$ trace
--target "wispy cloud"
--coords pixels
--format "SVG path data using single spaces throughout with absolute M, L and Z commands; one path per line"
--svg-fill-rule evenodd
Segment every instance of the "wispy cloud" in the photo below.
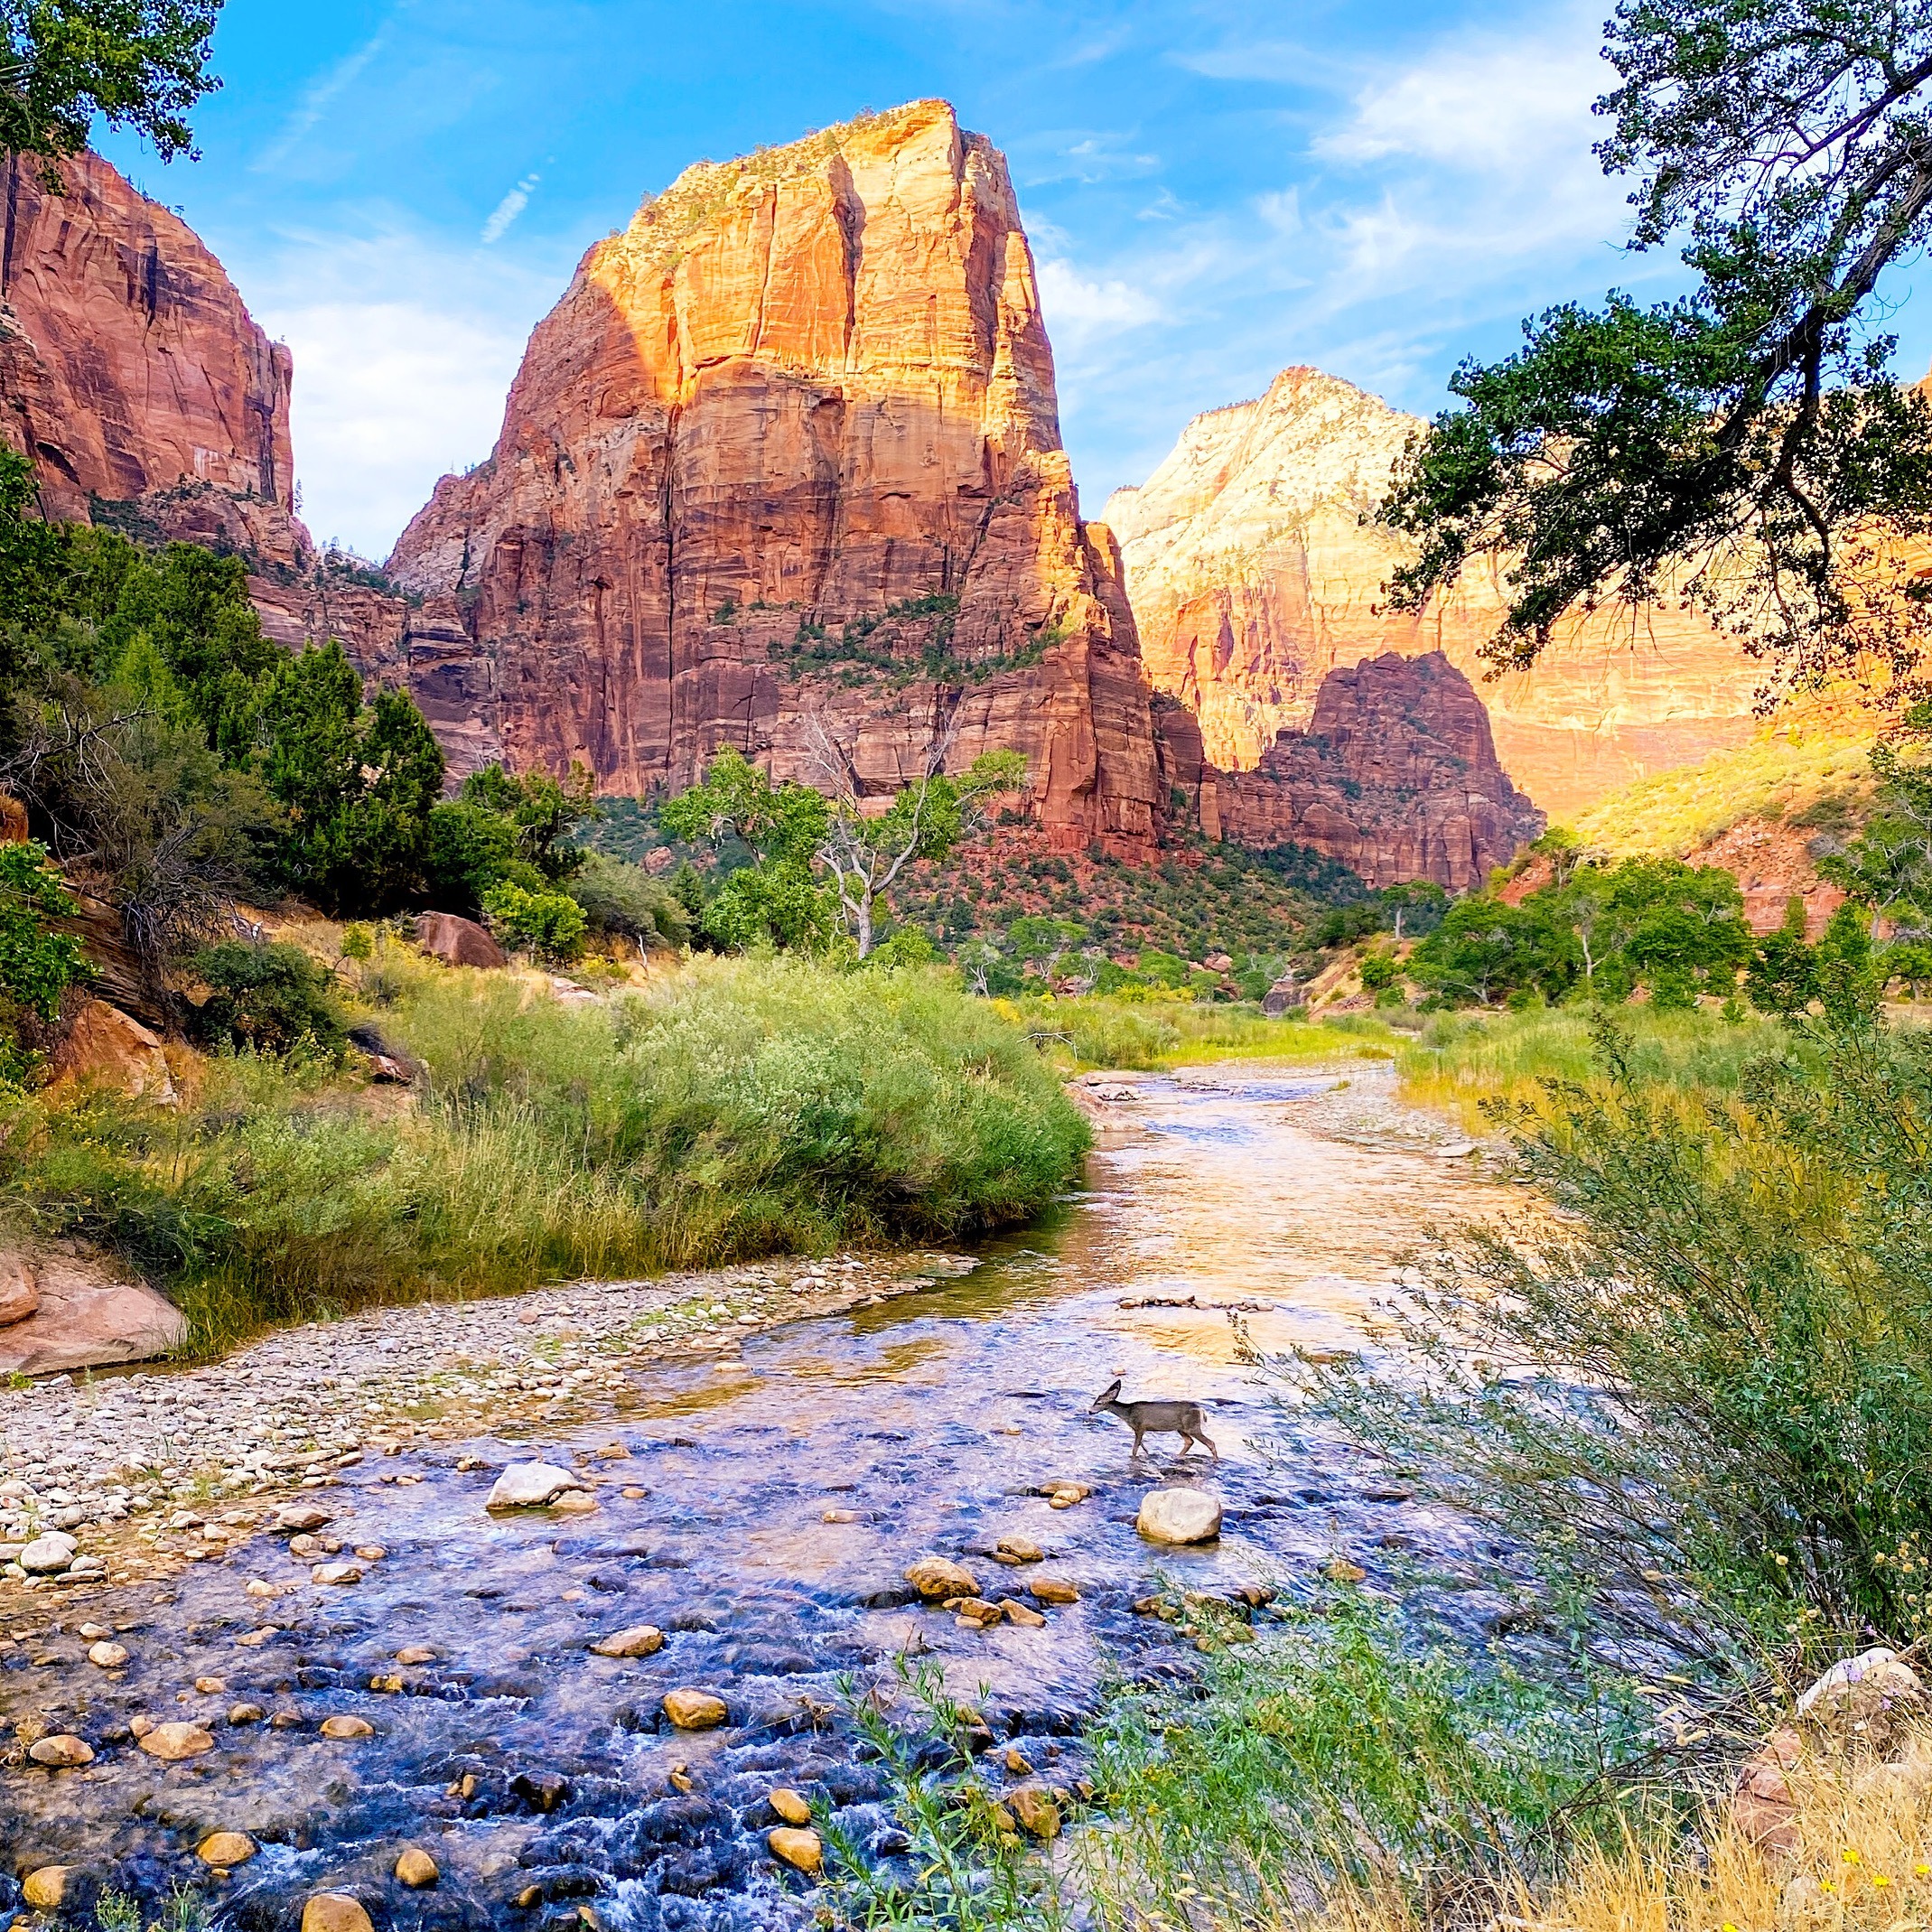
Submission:
M 339 61 L 305 89 L 299 103 L 285 122 L 279 134 L 253 163 L 257 170 L 271 171 L 283 166 L 311 133 L 319 126 L 335 102 L 355 83 L 387 45 L 393 23 L 393 14 L 367 42 Z
M 1100 336 L 1113 336 L 1163 320 L 1162 303 L 1146 286 L 1132 286 L 1125 281 L 1087 279 L 1065 260 L 1045 259 L 1039 266 L 1041 301 L 1049 329 L 1057 343 L 1077 345 Z
M 506 194 L 490 214 L 481 231 L 480 239 L 484 246 L 490 246 L 499 241 L 527 205 L 532 193 L 541 180 L 541 175 L 534 172 L 520 181 Z

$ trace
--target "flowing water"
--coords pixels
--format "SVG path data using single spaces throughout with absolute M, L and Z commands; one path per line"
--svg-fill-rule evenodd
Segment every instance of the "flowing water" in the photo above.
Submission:
M 1135 1081 L 1140 1138 L 1093 1157 L 1087 1188 L 1042 1227 L 989 1248 L 972 1273 L 903 1299 L 751 1338 L 733 1358 L 643 1370 L 611 1419 L 546 1436 L 413 1451 L 353 1470 L 321 1495 L 343 1537 L 387 1549 L 360 1585 L 260 1601 L 243 1592 L 264 1545 L 85 1612 L 116 1628 L 132 1659 L 111 1681 L 78 1661 L 82 1639 L 48 1638 L 69 1668 L 14 1656 L 0 1680 L 0 1717 L 83 1734 L 99 1755 L 86 1771 L 0 1771 L 5 1871 L 69 1863 L 81 1908 L 103 1881 L 154 1898 L 188 1878 L 238 1924 L 286 1928 L 316 1889 L 353 1891 L 385 1927 L 755 1927 L 808 1924 L 808 1887 L 767 1854 L 772 1787 L 798 1788 L 880 1858 L 897 1849 L 882 1782 L 845 1714 L 851 1689 L 891 1683 L 899 1654 L 924 1655 L 1050 1782 L 1072 1781 L 1103 1657 L 1141 1679 L 1187 1678 L 1201 1660 L 1171 1627 L 1131 1610 L 1160 1581 L 1209 1592 L 1304 1579 L 1341 1553 L 1394 1591 L 1419 1553 L 1453 1571 L 1469 1530 L 1390 1489 L 1387 1474 L 1305 1433 L 1257 1447 L 1283 1425 L 1242 1353 L 1237 1319 L 1260 1349 L 1361 1348 L 1365 1309 L 1429 1223 L 1494 1211 L 1499 1190 L 1387 1102 L 1338 1110 L 1332 1080 L 1230 1069 Z M 966 1563 L 989 1596 L 1018 1595 L 1042 1572 L 1072 1580 L 1080 1601 L 1047 1610 L 1047 1627 L 972 1629 L 910 1601 L 902 1573 L 928 1553 Z M 1177 1464 L 1170 1437 L 1136 1466 L 1125 1428 L 1087 1408 L 1115 1375 L 1127 1395 L 1198 1398 L 1222 1458 Z M 535 1455 L 601 1471 L 594 1514 L 485 1514 L 495 1469 Z M 1157 1551 L 1134 1532 L 1141 1495 L 1173 1479 L 1215 1489 L 1227 1514 L 1218 1544 Z M 141 1714 L 206 1720 L 217 1748 L 171 1768 L 135 1749 L 127 1724 Z M 674 1686 L 711 1690 L 730 1706 L 724 1729 L 675 1731 L 660 1709 Z M 658 1654 L 627 1661 L 588 1655 L 597 1636 L 648 1622 L 668 1633 Z M 261 1852 L 212 1880 L 192 1849 L 214 1830 L 250 1833 Z M 427 1847 L 443 1873 L 434 1890 L 407 1891 L 390 1874 L 406 1843 Z M 1435 1585 L 1431 1614 L 1472 1629 L 1495 1602 Z M 1013 1532 L 1046 1549 L 1044 1564 L 1001 1568 L 985 1554 Z M 1049 1479 L 1090 1486 L 1087 1500 L 1056 1510 L 1038 1490 Z M 339 1715 L 364 1718 L 376 1735 L 336 1742 L 319 1725 Z M 237 1702 L 259 1703 L 270 1721 L 229 1724 Z M 434 1660 L 398 1666 L 395 1653 L 415 1645 Z

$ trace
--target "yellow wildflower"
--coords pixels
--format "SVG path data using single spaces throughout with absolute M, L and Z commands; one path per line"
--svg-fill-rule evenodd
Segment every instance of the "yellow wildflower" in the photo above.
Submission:
M 1843 1862 L 1847 1864 L 1856 1866 L 1861 1862 L 1861 1853 L 1854 1848 L 1844 1848 L 1842 1853 Z
M 1891 1882 L 1890 1877 L 1881 1872 L 1875 1872 L 1871 1875 L 1871 1882 L 1876 1887 L 1886 1887 Z

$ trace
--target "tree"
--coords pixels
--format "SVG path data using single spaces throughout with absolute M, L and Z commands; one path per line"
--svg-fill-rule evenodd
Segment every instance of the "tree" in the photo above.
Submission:
M 0 145 L 11 153 L 41 155 L 51 187 L 59 188 L 51 161 L 83 150 L 97 116 L 151 141 L 163 161 L 192 150 L 188 112 L 220 82 L 208 71 L 210 43 L 222 0 L 0 0 L 0 33 L 5 38 L 0 84 Z
M 594 801 L 594 776 L 582 763 L 574 761 L 565 781 L 537 770 L 516 776 L 496 762 L 466 777 L 460 796 L 463 803 L 488 810 L 507 821 L 512 830 L 516 855 L 534 867 L 543 879 L 555 884 L 570 878 L 583 862 L 584 849 L 570 841 L 570 835 L 581 824 L 601 816 Z
M 989 796 L 1018 789 L 1025 780 L 1025 761 L 1020 753 L 1002 751 L 982 753 L 960 779 L 948 778 L 942 769 L 948 741 L 942 735 L 930 749 L 925 777 L 897 793 L 882 815 L 866 812 L 852 764 L 822 724 L 815 720 L 816 764 L 830 792 L 828 820 L 815 855 L 829 876 L 838 901 L 841 919 L 862 961 L 873 951 L 876 904 L 915 860 L 941 860 L 953 850 Z
M 1893 562 L 1899 541 L 1932 531 L 1932 408 L 1890 375 L 1891 339 L 1870 332 L 1869 318 L 1881 275 L 1915 256 L 1932 234 L 1932 142 L 1927 142 L 1926 86 L 1932 78 L 1932 15 L 1872 0 L 1620 0 L 1604 48 L 1622 83 L 1597 104 L 1612 129 L 1596 151 L 1607 173 L 1635 175 L 1633 250 L 1648 250 L 1680 234 L 1698 285 L 1689 296 L 1646 306 L 1614 292 L 1601 311 L 1566 304 L 1525 323 L 1526 347 L 1498 364 L 1463 363 L 1450 385 L 1464 406 L 1443 413 L 1407 455 L 1381 518 L 1421 540 L 1416 558 L 1395 574 L 1394 602 L 1413 610 L 1479 554 L 1507 558 L 1508 611 L 1488 651 L 1499 665 L 1533 663 L 1563 618 L 1610 602 L 1633 608 L 1678 593 L 1803 678 L 1880 650 L 1901 674 L 1917 661 L 1932 593 Z
M 1901 757 L 1901 750 L 1932 743 L 1932 703 L 1920 701 L 1908 708 L 1895 731 L 1874 746 L 1870 763 L 1879 787 L 1877 807 L 1854 842 L 1843 852 L 1819 861 L 1819 873 L 1866 905 L 1899 937 L 1920 938 L 1932 934 L 1932 766 Z
M 49 863 L 44 845 L 29 841 L 0 845 L 0 987 L 10 1001 L 50 1022 L 56 1016 L 63 992 L 88 971 L 79 939 L 53 929 L 52 922 L 74 917 L 79 906 Z
M 1547 999 L 1560 996 L 1574 981 L 1580 963 L 1579 949 L 1572 936 L 1553 919 L 1547 907 L 1516 906 L 1486 897 L 1471 897 L 1452 904 L 1441 925 L 1418 946 L 1407 963 L 1411 976 L 1442 998 L 1487 1005 L 1513 993 L 1539 994 Z

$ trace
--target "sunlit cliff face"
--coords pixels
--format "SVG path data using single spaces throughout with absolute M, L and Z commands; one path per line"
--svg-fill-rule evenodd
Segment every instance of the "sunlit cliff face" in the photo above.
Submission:
M 1106 544 L 1086 534 L 1059 436 L 1054 379 L 1031 256 L 1003 157 L 940 102 L 922 102 L 724 165 L 698 164 L 586 257 L 569 291 L 532 337 L 493 458 L 466 479 L 447 478 L 401 540 L 390 567 L 411 588 L 464 597 L 479 647 L 493 657 L 501 739 L 514 761 L 557 766 L 581 757 L 613 792 L 686 782 L 723 742 L 803 776 L 809 718 L 824 718 L 868 787 L 884 790 L 918 775 L 934 737 L 949 735 L 955 762 L 1003 744 L 1026 753 L 1041 815 L 1072 838 L 1147 839 L 1156 824 L 1153 738 L 1127 608 Z M 797 667 L 798 646 L 839 639 L 852 625 L 905 675 Z M 929 658 L 945 659 L 947 677 L 918 676 Z
M 1440 649 L 1479 687 L 1504 767 L 1539 806 L 1561 819 L 1638 776 L 1686 763 L 1750 735 L 1753 699 L 1765 671 L 1702 619 L 1672 606 L 1599 615 L 1564 629 L 1535 669 L 1488 680 L 1479 650 L 1502 619 L 1506 588 L 1497 565 L 1473 567 L 1452 593 L 1413 615 L 1389 611 L 1384 586 L 1406 555 L 1402 539 L 1371 520 L 1407 439 L 1424 425 L 1349 384 L 1311 369 L 1288 369 L 1262 398 L 1198 416 L 1144 486 L 1115 493 L 1105 515 L 1120 539 L 1144 659 L 1152 682 L 1198 711 L 1209 758 L 1230 770 L 1252 767 L 1282 728 L 1306 728 L 1322 676 L 1393 649 L 1410 655 Z

